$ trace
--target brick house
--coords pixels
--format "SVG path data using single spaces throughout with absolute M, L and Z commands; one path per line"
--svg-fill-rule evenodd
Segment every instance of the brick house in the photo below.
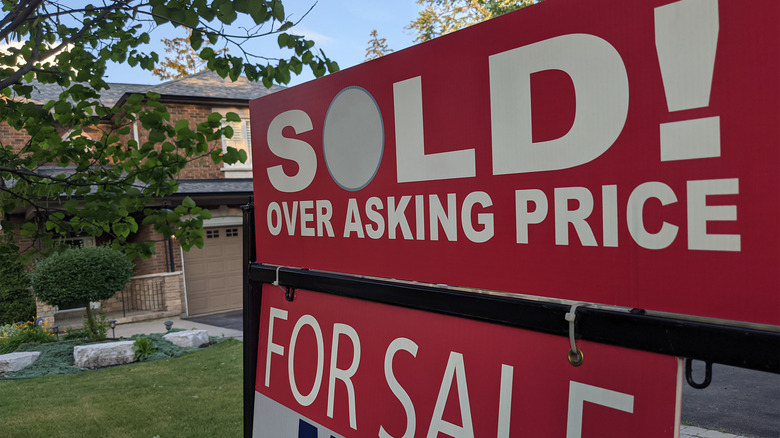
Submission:
M 165 240 L 149 226 L 141 226 L 133 239 L 156 240 L 155 253 L 149 260 L 136 260 L 135 273 L 130 284 L 113 298 L 101 303 L 102 311 L 121 322 L 140 319 L 204 314 L 242 308 L 242 213 L 239 206 L 246 204 L 252 192 L 251 155 L 246 164 L 216 165 L 208 158 L 191 162 L 179 175 L 179 189 L 175 195 L 157 200 L 156 206 L 163 207 L 180 201 L 188 195 L 201 207 L 209 209 L 213 217 L 203 223 L 206 233 L 203 249 L 194 248 L 184 253 L 175 238 Z M 235 112 L 242 118 L 241 122 L 230 122 L 235 134 L 231 139 L 224 138 L 216 147 L 230 146 L 250 152 L 249 101 L 281 89 L 276 85 L 269 90 L 259 83 L 251 83 L 242 77 L 236 82 L 221 78 L 213 72 L 206 71 L 155 85 L 109 84 L 110 88 L 101 94 L 101 102 L 108 106 L 121 106 L 131 94 L 153 91 L 161 95 L 160 101 L 170 113 L 172 125 L 181 119 L 188 119 L 191 125 L 203 122 L 211 112 Z M 57 309 L 38 302 L 38 314 L 50 322 L 65 323 L 80 321 L 83 309 Z M 28 138 L 22 133 L 13 130 L 6 123 L 0 123 L 0 137 L 4 143 L 22 147 Z M 41 104 L 57 97 L 63 90 L 55 84 L 39 84 L 32 100 Z M 76 246 L 91 246 L 102 243 L 93 237 L 74 235 L 65 239 L 65 243 Z M 146 133 L 138 122 L 131 131 L 131 138 L 144 142 Z M 18 211 L 11 220 L 30 221 L 35 211 Z M 68 172 L 68 168 L 40 166 L 37 172 Z M 22 241 L 20 246 L 31 245 L 31 241 Z

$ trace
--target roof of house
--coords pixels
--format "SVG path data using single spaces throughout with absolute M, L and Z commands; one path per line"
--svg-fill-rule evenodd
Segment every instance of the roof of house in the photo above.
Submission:
M 217 73 L 208 70 L 155 85 L 141 84 L 108 83 L 109 89 L 100 92 L 100 103 L 107 106 L 113 106 L 120 102 L 126 95 L 151 91 L 167 97 L 187 97 L 197 99 L 221 99 L 235 101 L 249 101 L 286 88 L 276 85 L 267 90 L 261 82 L 251 82 L 245 77 L 241 76 L 234 82 L 227 78 L 221 78 Z M 33 83 L 34 89 L 30 101 L 39 104 L 44 104 L 51 100 L 57 100 L 65 88 L 57 84 L 49 84 Z
M 231 99 L 252 100 L 286 88 L 276 85 L 268 89 L 260 82 L 250 82 L 246 77 L 241 76 L 234 82 L 228 78 L 224 79 L 214 72 L 207 70 L 199 73 L 162 83 L 153 87 L 148 91 L 153 91 L 162 95 L 189 96 Z
M 182 179 L 178 181 L 179 185 L 177 194 L 182 195 L 228 194 L 253 194 L 253 185 L 251 177 L 246 179 L 221 179 L 199 180 L 186 180 Z
M 224 195 L 231 194 L 236 194 L 251 195 L 253 192 L 252 178 L 244 178 L 242 179 L 202 179 L 192 180 L 182 179 L 178 180 L 179 185 L 175 195 L 192 196 L 220 194 Z M 68 177 L 76 173 L 76 166 L 71 165 L 66 167 L 54 166 L 41 166 L 35 170 L 38 175 L 53 177 L 57 176 Z M 15 180 L 11 179 L 4 180 L 7 187 L 11 187 L 15 184 Z M 143 188 L 143 184 L 139 183 L 138 188 Z M 93 187 L 90 193 L 95 193 L 95 188 Z

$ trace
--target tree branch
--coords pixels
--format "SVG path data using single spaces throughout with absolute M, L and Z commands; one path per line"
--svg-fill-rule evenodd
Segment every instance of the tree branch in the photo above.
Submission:
M 43 0 L 29 0 L 28 4 L 25 6 L 21 3 L 15 7 L 13 11 L 6 16 L 0 24 L 0 26 L 5 25 L 7 19 L 11 16 L 13 16 L 13 21 L 0 31 L 0 39 L 4 39 L 24 22 L 27 20 L 31 13 L 32 13 L 39 7 Z M 25 7 L 28 9 L 21 13 L 16 10 L 21 7 Z
M 40 61 L 56 54 L 60 52 L 75 40 L 80 38 L 90 29 L 96 24 L 102 22 L 111 11 L 119 9 L 127 5 L 130 0 L 122 0 L 102 10 L 99 16 L 92 20 L 81 28 L 77 33 L 68 38 L 66 38 L 56 47 L 41 54 L 38 51 L 39 43 L 33 48 L 34 53 L 25 65 L 8 77 L 0 81 L 0 91 L 18 82 L 23 76 L 34 68 L 34 64 Z M 39 3 L 43 0 L 32 0 Z

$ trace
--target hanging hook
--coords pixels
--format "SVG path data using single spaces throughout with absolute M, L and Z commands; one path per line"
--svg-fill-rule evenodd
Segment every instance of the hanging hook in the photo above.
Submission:
M 281 270 L 282 266 L 277 266 L 276 271 L 276 278 L 271 284 L 276 286 L 280 288 L 284 293 L 285 299 L 290 302 L 294 301 L 294 296 L 295 290 L 293 287 L 285 286 L 284 287 L 280 285 L 279 280 L 280 268 Z
M 576 311 L 578 307 L 588 305 L 584 303 L 576 303 L 571 306 L 570 311 L 565 314 L 565 318 L 569 323 L 569 338 L 571 347 L 567 354 L 568 361 L 573 366 L 577 367 L 583 364 L 584 358 L 583 352 L 576 346 L 575 335 L 575 329 Z
M 292 302 L 294 300 L 295 288 L 288 286 L 284 288 L 285 296 L 286 301 Z
M 703 382 L 699 383 L 695 382 L 693 378 L 692 363 L 693 359 L 689 358 L 685 358 L 685 372 L 686 380 L 690 386 L 696 389 L 702 389 L 706 388 L 710 385 L 712 378 L 712 361 L 705 361 L 705 376 Z
M 280 270 L 282 266 L 277 266 L 276 271 L 275 270 L 276 275 L 275 279 L 272 283 L 272 285 L 274 285 L 280 288 L 279 279 Z

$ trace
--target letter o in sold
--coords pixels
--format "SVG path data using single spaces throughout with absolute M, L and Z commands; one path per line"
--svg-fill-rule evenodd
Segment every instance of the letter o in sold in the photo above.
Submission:
M 381 113 L 376 102 L 370 93 L 361 87 L 353 86 L 341 90 L 330 104 L 323 127 L 323 152 L 328 170 L 335 183 L 347 191 L 358 191 L 368 185 L 376 174 L 381 163 L 384 146 L 384 129 Z

